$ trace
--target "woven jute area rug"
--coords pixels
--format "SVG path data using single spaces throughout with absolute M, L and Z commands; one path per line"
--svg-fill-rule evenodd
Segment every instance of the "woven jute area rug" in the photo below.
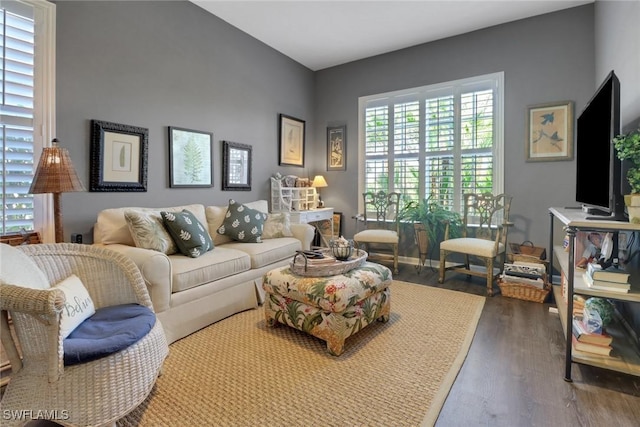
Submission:
M 262 308 L 237 314 L 172 344 L 163 370 L 148 400 L 116 424 L 120 426 L 365 426 L 402 426 L 433 425 L 469 349 L 484 303 L 483 297 L 403 282 L 394 281 L 391 286 L 391 315 L 388 323 L 376 322 L 346 340 L 345 351 L 340 357 L 329 356 L 325 342 L 284 325 L 273 328 L 266 327 Z

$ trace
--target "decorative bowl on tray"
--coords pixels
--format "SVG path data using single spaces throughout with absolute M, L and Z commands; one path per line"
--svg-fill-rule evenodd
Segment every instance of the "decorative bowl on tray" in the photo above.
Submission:
M 335 259 L 342 261 L 348 260 L 351 256 L 353 251 L 354 244 L 353 240 L 342 237 L 338 239 L 334 239 L 330 240 L 329 245 L 332 254 Z

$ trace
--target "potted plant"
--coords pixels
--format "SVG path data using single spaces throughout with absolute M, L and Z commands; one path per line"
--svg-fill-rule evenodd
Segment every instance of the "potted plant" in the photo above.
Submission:
M 631 194 L 624 196 L 629 215 L 629 221 L 633 223 L 640 223 L 640 127 L 628 133 L 616 136 L 613 140 L 617 155 L 620 160 L 629 160 L 631 165 L 627 173 L 627 179 L 631 188 Z
M 431 195 L 421 201 L 410 201 L 406 203 L 399 213 L 401 220 L 406 221 L 413 222 L 415 235 L 419 250 L 420 262 L 423 266 L 427 256 L 429 248 L 436 248 L 439 242 L 443 237 L 447 224 L 449 224 L 449 238 L 460 237 L 462 228 L 462 220 L 459 213 L 447 209 Z

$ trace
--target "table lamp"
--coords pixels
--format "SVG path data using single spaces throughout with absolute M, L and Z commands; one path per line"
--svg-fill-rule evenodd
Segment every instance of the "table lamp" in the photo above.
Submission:
M 56 243 L 64 242 L 60 194 L 66 192 L 76 192 L 85 190 L 73 166 L 67 149 L 59 147 L 59 143 L 58 139 L 52 139 L 52 147 L 45 147 L 39 161 L 29 192 L 31 194 L 36 194 L 53 193 L 54 209 L 54 217 L 55 235 Z
M 329 186 L 328 185 L 325 179 L 322 175 L 316 175 L 313 180 L 311 186 L 317 188 L 318 194 L 318 200 L 317 207 L 324 207 L 324 203 L 321 198 L 320 195 L 319 188 L 325 187 Z

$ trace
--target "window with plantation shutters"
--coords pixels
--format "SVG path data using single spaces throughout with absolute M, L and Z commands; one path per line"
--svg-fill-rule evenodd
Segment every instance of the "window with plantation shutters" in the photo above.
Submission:
M 46 132 L 42 125 L 45 120 L 50 122 L 52 111 L 48 111 L 48 104 L 40 99 L 45 90 L 35 91 L 38 81 L 42 90 L 45 85 L 53 85 L 53 80 L 48 73 L 53 66 L 39 66 L 38 56 L 45 51 L 47 43 L 37 43 L 38 38 L 50 37 L 52 29 L 50 22 L 53 8 L 50 3 L 39 0 L 3 1 L 0 16 L 0 39 L 2 55 L 0 59 L 0 95 L 2 103 L 0 118 L 0 144 L 2 163 L 0 182 L 2 189 L 2 220 L 0 224 L 0 235 L 27 230 L 34 230 L 36 224 L 42 225 L 44 219 L 37 220 L 38 213 L 42 208 L 32 194 L 28 193 L 33 178 L 37 149 L 41 151 L 43 138 Z M 43 25 L 40 21 L 49 21 L 49 25 Z M 35 133 L 34 129 L 43 130 Z
M 490 192 L 497 194 L 503 191 L 503 164 L 502 97 L 503 73 L 496 73 L 447 83 L 364 97 L 360 99 L 360 132 L 363 173 L 359 178 L 361 192 L 372 191 L 401 192 L 403 202 L 416 201 L 431 197 L 450 209 L 460 211 L 464 192 Z

